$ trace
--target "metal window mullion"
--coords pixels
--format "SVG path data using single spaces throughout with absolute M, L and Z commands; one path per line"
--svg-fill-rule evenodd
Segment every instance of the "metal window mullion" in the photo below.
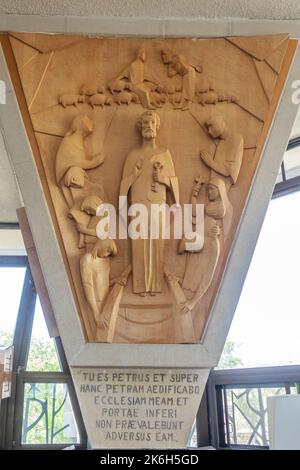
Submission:
M 296 148 L 300 146 L 300 136 L 298 136 L 294 138 L 289 140 L 286 151 L 288 151 L 294 148 Z
M 45 372 L 25 371 L 23 372 L 22 373 L 22 380 L 27 383 L 68 383 L 70 379 L 69 375 L 62 372 Z
M 57 352 L 62 370 L 66 374 L 68 374 L 69 380 L 68 391 L 69 389 L 69 395 L 73 411 L 74 416 L 79 434 L 80 444 L 81 448 L 86 448 L 87 442 L 87 435 L 82 415 L 77 396 L 75 390 L 73 381 L 63 347 L 60 337 L 56 337 L 55 340 Z
M 241 369 L 212 370 L 210 374 L 210 379 L 217 385 L 227 385 L 239 387 L 243 385 L 251 384 L 252 386 L 255 384 L 259 386 L 271 385 L 275 383 L 281 385 L 286 382 L 300 382 L 300 365 L 294 366 L 286 366 L 247 368 Z
M 283 182 L 286 182 L 287 181 L 285 167 L 284 161 L 283 160 L 281 164 L 281 168 L 282 178 Z
M 300 176 L 296 176 L 285 181 L 280 182 L 276 184 L 273 192 L 272 199 L 284 196 L 294 192 L 300 191 Z
M 215 387 L 216 393 L 217 418 L 218 428 L 218 435 L 219 447 L 223 448 L 229 446 L 226 442 L 225 431 L 224 408 L 224 388 L 222 387 L 217 386 Z M 226 412 L 227 414 L 227 410 L 226 408 Z M 225 405 L 226 407 L 226 402 Z
M 210 443 L 214 448 L 219 449 L 219 436 L 218 421 L 217 400 L 216 387 L 211 370 L 206 386 L 207 394 L 208 417 L 209 429 L 210 439 Z
M 209 446 L 211 442 L 210 434 L 209 429 L 208 410 L 207 393 L 207 388 L 205 388 L 200 404 L 196 417 L 197 444 L 197 447 Z
M 0 255 L 0 267 L 5 267 L 9 268 L 12 267 L 28 267 L 28 261 L 26 256 L 12 256 L 6 255 L 8 256 Z
M 55 342 L 55 345 L 58 358 L 61 369 L 64 373 L 70 375 L 70 370 L 68 364 L 60 337 L 59 336 L 54 338 Z
M 222 387 L 222 395 L 223 401 L 222 399 L 223 413 L 223 420 L 225 417 L 225 428 L 226 432 L 224 432 L 224 438 L 223 436 L 224 444 L 230 447 L 231 443 L 230 429 L 229 422 L 229 413 L 227 396 L 227 392 L 226 387 Z

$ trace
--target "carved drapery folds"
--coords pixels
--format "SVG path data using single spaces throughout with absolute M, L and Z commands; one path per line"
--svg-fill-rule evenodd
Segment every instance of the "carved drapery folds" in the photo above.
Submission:
M 193 343 L 201 339 L 260 156 L 258 144 L 267 116 L 288 42 L 285 35 L 256 38 L 224 38 L 207 40 L 105 39 L 57 37 L 34 34 L 16 34 L 11 40 L 41 157 L 40 162 L 45 173 L 69 266 L 76 299 L 88 341 L 154 343 Z M 196 233 L 199 204 L 202 209 L 203 229 Z M 184 225 L 184 205 L 189 205 L 191 225 Z M 140 233 L 139 237 L 123 236 L 131 230 Z M 104 237 L 104 220 L 107 228 L 112 229 L 108 237 Z M 181 236 L 174 236 L 179 225 Z M 151 213 L 154 204 L 159 213 Z M 145 216 L 140 224 L 141 211 Z

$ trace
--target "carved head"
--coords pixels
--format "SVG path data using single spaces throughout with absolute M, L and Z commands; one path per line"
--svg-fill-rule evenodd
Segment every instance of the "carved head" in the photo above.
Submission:
M 74 133 L 78 130 L 82 130 L 84 136 L 86 136 L 92 132 L 93 130 L 93 123 L 89 117 L 85 115 L 81 114 L 74 118 L 71 125 L 71 129 L 69 133 Z
M 68 168 L 70 169 L 66 172 L 63 180 L 66 187 L 81 188 L 84 186 L 86 173 L 82 168 L 74 166 L 75 167 Z
M 117 252 L 117 249 L 115 244 L 113 240 L 109 238 L 105 238 L 107 239 L 98 239 L 96 243 L 95 247 L 97 250 L 97 256 L 101 258 L 105 258 L 109 256 L 116 256 Z
M 219 191 L 218 187 L 211 183 L 210 183 L 207 188 L 207 192 L 209 201 L 214 201 L 220 197 Z
M 157 113 L 153 111 L 149 110 L 150 111 L 145 111 L 140 117 L 137 124 L 138 129 L 140 130 L 143 138 L 146 139 L 154 139 L 160 126 L 160 119 Z
M 223 179 L 222 179 L 218 177 L 214 177 L 210 179 L 210 180 L 207 187 L 207 195 L 210 202 L 214 201 L 218 199 L 220 199 L 226 206 L 229 202 L 226 187 L 225 183 L 224 183 Z
M 168 64 L 171 63 L 174 55 L 170 49 L 166 48 L 161 50 L 161 54 L 162 60 L 164 64 Z
M 90 195 L 92 196 L 87 196 L 83 201 L 81 205 L 81 210 L 85 212 L 89 215 L 91 215 L 95 216 L 97 212 L 97 210 L 102 203 L 103 205 L 103 201 L 99 196 L 95 195 Z
M 139 59 L 143 62 L 147 61 L 146 60 L 146 51 L 144 47 L 143 47 L 138 50 L 137 59 Z
M 212 115 L 205 123 L 205 127 L 207 128 L 208 132 L 213 138 L 217 138 L 222 136 L 223 132 L 225 131 L 226 125 L 224 120 L 222 116 L 220 115 Z
M 173 57 L 173 66 L 177 73 L 182 76 L 186 74 L 188 71 L 188 64 L 186 58 L 181 54 Z

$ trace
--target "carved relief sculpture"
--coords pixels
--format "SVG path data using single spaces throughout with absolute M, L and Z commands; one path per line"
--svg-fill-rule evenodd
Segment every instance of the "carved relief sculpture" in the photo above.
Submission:
M 160 205 L 166 203 L 167 190 L 171 192 L 175 202 L 179 205 L 179 194 L 178 183 L 171 155 L 168 149 L 159 147 L 156 142 L 156 138 L 160 125 L 160 118 L 154 111 L 143 112 L 138 122 L 138 127 L 142 137 L 142 143 L 140 147 L 131 151 L 125 162 L 120 188 L 120 196 L 125 200 L 129 194 L 130 203 L 143 204 L 147 211 L 147 217 L 148 227 L 141 227 L 141 230 L 146 230 L 141 239 L 131 239 L 131 250 L 133 277 L 133 292 L 143 295 L 162 292 L 163 288 L 164 256 L 164 241 L 163 236 L 164 220 L 153 219 L 151 216 L 153 204 Z M 153 224 L 159 235 L 155 240 L 151 235 L 154 230 Z
M 186 267 L 182 284 L 183 291 L 189 300 L 182 306 L 184 310 L 192 310 L 202 298 L 207 291 L 211 284 L 220 254 L 220 238 L 224 231 L 228 232 L 231 221 L 232 211 L 232 207 L 228 198 L 224 181 L 219 178 L 211 178 L 207 186 L 205 204 L 204 233 L 204 242 L 202 248 L 196 252 L 190 252 L 187 246 L 188 241 L 184 239 L 180 242 L 179 249 L 179 253 L 188 252 L 186 263 Z M 198 178 L 195 183 L 191 198 L 192 204 L 196 204 L 197 198 L 205 181 Z
M 226 125 L 222 115 L 214 115 L 205 122 L 208 132 L 213 139 L 219 139 L 216 150 L 215 155 L 211 155 L 205 148 L 200 151 L 200 156 L 203 162 L 212 170 L 211 174 L 212 178 L 214 175 L 222 177 L 226 185 L 227 190 L 229 190 L 231 186 L 237 182 L 242 162 L 244 144 L 242 135 L 229 129 Z
M 288 37 L 284 35 L 251 38 L 185 39 L 95 38 L 81 37 L 57 37 L 35 34 L 15 33 L 11 40 L 40 155 L 35 157 L 49 189 L 48 203 L 51 208 L 74 296 L 87 341 L 141 343 L 194 343 L 201 339 L 222 278 L 222 274 L 260 157 L 263 138 L 270 124 L 269 113 L 274 97 L 278 96 L 277 81 L 288 45 Z M 110 234 L 99 228 L 106 217 Z M 186 205 L 190 210 L 190 225 L 185 223 Z M 200 212 L 204 220 L 203 226 L 197 224 Z M 34 55 L 30 61 L 25 60 L 30 49 Z
M 98 325 L 102 326 L 102 319 L 101 315 L 104 302 L 109 290 L 110 256 L 116 256 L 117 252 L 116 244 L 112 239 L 108 238 L 104 240 L 98 238 L 96 228 L 100 219 L 97 215 L 97 210 L 103 202 L 97 195 L 86 196 L 81 205 L 81 211 L 88 216 L 88 221 L 84 224 L 78 215 L 71 209 L 68 216 L 76 221 L 76 227 L 78 231 L 83 237 L 83 245 L 86 250 L 85 254 L 81 255 L 80 262 L 80 268 L 82 283 L 86 298 Z
M 167 73 L 168 77 L 173 78 L 177 73 L 181 78 L 181 95 L 179 103 L 174 107 L 180 109 L 185 110 L 189 109 L 191 103 L 193 103 L 196 88 L 196 72 L 201 73 L 202 71 L 202 67 L 189 64 L 186 58 L 183 54 L 173 54 L 171 50 L 167 49 L 163 49 L 161 52 L 162 60 L 165 65 L 167 65 Z
M 140 101 L 143 107 L 148 108 L 152 108 L 151 104 L 150 95 L 151 90 L 150 83 L 155 84 L 150 77 L 149 71 L 145 72 L 146 64 L 146 52 L 145 48 L 140 48 L 137 55 L 135 61 L 131 63 L 129 67 L 124 70 L 121 74 L 109 83 L 108 88 L 113 92 L 117 91 L 124 94 L 124 90 L 132 91 L 136 94 Z M 128 92 L 127 95 L 130 96 Z M 121 99 L 119 97 L 119 102 Z M 152 88 L 153 91 L 153 85 Z

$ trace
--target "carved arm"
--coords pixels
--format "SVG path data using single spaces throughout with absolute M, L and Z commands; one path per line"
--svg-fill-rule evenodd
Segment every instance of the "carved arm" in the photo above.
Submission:
M 230 174 L 228 170 L 224 164 L 215 161 L 209 153 L 210 152 L 202 151 L 200 153 L 200 157 L 205 164 L 210 168 L 220 174 L 226 177 L 230 176 Z
M 77 222 L 76 227 L 79 232 L 79 233 L 92 236 L 97 236 L 96 231 L 95 229 L 90 229 L 85 227 L 84 225 L 78 223 Z
M 104 160 L 104 156 L 101 152 L 100 154 L 97 154 L 91 159 L 90 160 L 86 159 L 82 161 L 82 169 L 86 170 L 91 169 L 93 169 L 99 166 Z

